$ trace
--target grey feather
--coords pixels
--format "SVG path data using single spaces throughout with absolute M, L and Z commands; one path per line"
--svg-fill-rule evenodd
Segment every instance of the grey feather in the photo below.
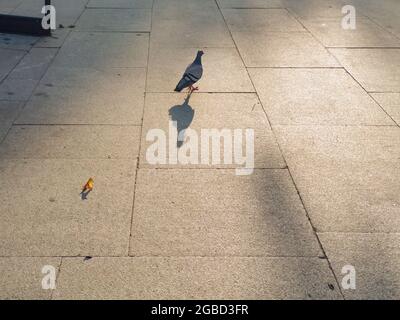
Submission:
M 202 77 L 203 71 L 202 63 L 201 58 L 203 51 L 198 51 L 195 59 L 186 69 L 181 79 L 177 85 L 175 89 L 175 91 L 179 92 L 195 83 Z

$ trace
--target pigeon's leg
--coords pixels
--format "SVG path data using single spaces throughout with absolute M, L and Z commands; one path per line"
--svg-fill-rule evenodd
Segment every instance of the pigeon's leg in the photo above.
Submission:
M 196 91 L 200 89 L 197 87 L 192 86 L 194 85 L 190 85 L 189 89 L 190 91 L 188 92 L 193 93 L 191 92 Z

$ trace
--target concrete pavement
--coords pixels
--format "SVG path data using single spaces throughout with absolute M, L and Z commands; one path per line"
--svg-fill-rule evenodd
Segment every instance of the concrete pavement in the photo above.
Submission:
M 242 0 L 54 0 L 59 27 L 49 39 L 0 33 L 0 299 L 400 299 L 400 294 L 400 35 L 400 4 L 395 0 L 374 1 L 370 0 Z M 145 155 L 151 143 L 146 135 L 153 129 L 168 131 L 169 118 L 183 117 L 185 128 L 199 132 L 203 129 L 254 129 L 254 172 L 246 176 L 235 175 L 236 164 L 150 164 Z M 188 103 L 184 104 L 185 94 L 172 92 L 179 78 L 200 48 L 203 52 L 204 74 Z M 0 1 L 0 13 L 40 15 L 41 0 Z M 342 7 L 347 4 L 355 5 L 357 17 L 356 30 L 341 29 Z M 56 289 L 42 289 L 42 267 L 52 265 L 56 272 Z M 342 267 L 352 265 L 356 272 L 356 289 L 342 287 Z M 89 177 L 94 177 L 94 189 L 84 201 L 80 195 L 81 187 Z

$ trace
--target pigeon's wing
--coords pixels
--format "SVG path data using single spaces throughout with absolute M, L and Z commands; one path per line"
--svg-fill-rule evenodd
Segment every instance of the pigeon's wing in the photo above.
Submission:
M 201 78 L 203 71 L 203 69 L 201 65 L 197 64 L 192 64 L 187 67 L 187 68 L 182 78 L 179 82 L 175 89 L 175 91 L 180 91 L 187 87 L 194 84 L 195 83 Z
M 201 78 L 203 71 L 202 65 L 200 64 L 190 64 L 185 71 L 184 76 L 186 75 L 190 78 L 196 82 Z
M 189 86 L 194 84 L 195 82 L 187 75 L 185 73 L 177 85 L 175 89 L 175 91 L 181 92 L 184 88 L 190 87 Z

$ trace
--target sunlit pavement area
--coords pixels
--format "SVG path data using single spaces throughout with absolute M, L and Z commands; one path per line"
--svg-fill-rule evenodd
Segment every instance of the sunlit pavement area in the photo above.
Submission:
M 54 0 L 58 27 L 50 38 L 0 34 L 0 299 L 400 299 L 400 2 L 396 0 L 108 0 Z M 203 52 L 204 74 L 188 103 L 195 112 L 190 127 L 196 130 L 204 128 L 253 128 L 255 132 L 255 168 L 252 175 L 236 176 L 234 167 L 227 165 L 153 165 L 146 161 L 147 132 L 153 128 L 168 129 L 169 109 L 183 104 L 186 94 L 172 91 L 185 69 L 200 48 Z M 39 16 L 43 0 L 0 0 L 0 13 Z M 343 5 L 353 5 L 356 10 L 356 30 L 346 30 L 341 27 Z M 42 288 L 43 266 L 55 266 L 57 288 L 48 290 Z M 348 266 L 355 267 L 356 289 L 342 287 Z M 80 196 L 81 187 L 90 176 L 94 178 L 94 188 L 85 201 Z

